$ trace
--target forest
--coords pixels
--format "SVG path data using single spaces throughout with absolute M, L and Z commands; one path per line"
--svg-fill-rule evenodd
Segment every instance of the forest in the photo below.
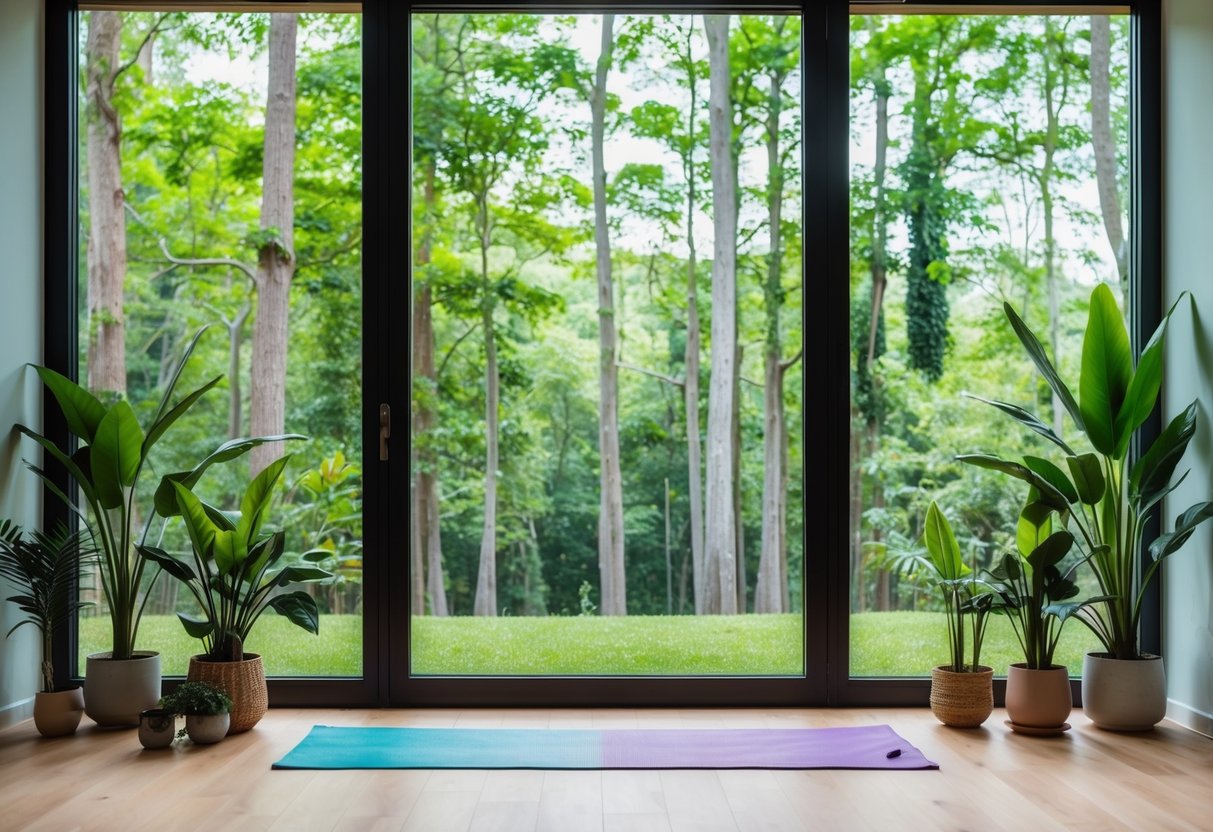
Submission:
M 803 250 L 802 121 L 818 117 L 801 95 L 801 25 L 797 16 L 449 14 L 413 16 L 411 85 L 412 225 L 397 279 L 410 281 L 413 308 L 398 313 L 410 334 L 410 482 L 409 507 L 410 610 L 420 617 L 689 616 L 802 613 L 802 565 L 814 552 L 807 494 L 803 321 L 812 283 L 830 279 Z M 334 580 L 312 590 L 328 617 L 361 613 L 362 305 L 361 230 L 361 45 L 358 15 L 92 12 L 82 15 L 80 51 L 80 374 L 94 391 L 149 408 L 186 340 L 206 325 L 191 374 L 227 379 L 194 410 L 156 466 L 176 471 L 222 437 L 300 432 L 311 440 L 291 444 L 290 487 L 275 511 L 295 553 L 326 548 Z M 1022 403 L 1060 423 L 1061 416 L 1000 318 L 1004 299 L 1018 307 L 1065 369 L 1076 362 L 1087 293 L 1099 281 L 1127 294 L 1128 36 L 1125 17 L 853 16 L 851 27 L 851 612 L 932 610 L 930 600 L 899 565 L 914 551 L 927 504 L 937 499 L 953 518 L 971 559 L 986 563 L 1009 536 L 1022 496 L 996 475 L 961 469 L 952 456 L 1008 441 L 968 393 Z M 233 465 L 207 479 L 214 502 L 231 501 L 249 472 Z M 148 613 L 171 614 L 182 600 L 161 584 Z M 263 445 L 248 463 L 257 472 L 285 449 Z M 169 545 L 186 546 L 181 530 L 168 529 Z

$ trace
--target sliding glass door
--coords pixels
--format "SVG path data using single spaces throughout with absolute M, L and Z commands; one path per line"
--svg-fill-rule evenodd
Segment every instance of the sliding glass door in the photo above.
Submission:
M 415 676 L 803 677 L 805 673 L 803 570 L 803 381 L 802 18 L 796 15 L 434 13 L 412 15 L 412 235 L 410 671 Z

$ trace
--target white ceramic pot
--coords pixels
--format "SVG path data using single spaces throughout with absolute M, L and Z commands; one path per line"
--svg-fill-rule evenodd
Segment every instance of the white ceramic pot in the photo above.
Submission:
M 1067 667 L 1057 666 L 1047 669 L 1029 669 L 1023 662 L 1009 666 L 1005 700 L 1008 717 L 1017 726 L 1042 729 L 1059 728 L 1064 725 L 1072 709 L 1072 696 Z
M 1084 658 L 1082 685 L 1083 710 L 1095 725 L 1106 730 L 1123 731 L 1136 731 L 1149 730 L 1164 718 L 1166 713 L 1166 687 L 1164 665 L 1161 657 L 1148 654 L 1137 660 L 1118 660 L 1103 654 L 1088 653 Z
M 45 737 L 55 737 L 73 734 L 77 729 L 83 714 L 84 700 L 81 688 L 77 687 L 66 690 L 35 693 L 34 718 L 35 725 L 40 734 Z
M 161 694 L 161 659 L 159 653 L 138 651 L 132 659 L 114 660 L 109 652 L 92 654 L 87 657 L 84 702 L 85 713 L 101 727 L 138 727 L 140 711 L 157 707 Z
M 211 744 L 219 742 L 227 735 L 230 723 L 230 715 L 226 713 L 217 715 L 186 715 L 186 730 L 191 740 L 197 744 Z

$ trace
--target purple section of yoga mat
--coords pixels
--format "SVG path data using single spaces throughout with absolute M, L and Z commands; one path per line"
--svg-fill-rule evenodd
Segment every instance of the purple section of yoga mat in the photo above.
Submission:
M 704 768 L 713 769 L 765 768 L 778 769 L 937 769 L 938 765 L 930 761 L 915 747 L 903 739 L 888 725 L 806 729 L 741 729 L 615 730 L 603 731 L 603 768 L 635 769 Z M 893 750 L 901 751 L 899 755 L 888 757 Z

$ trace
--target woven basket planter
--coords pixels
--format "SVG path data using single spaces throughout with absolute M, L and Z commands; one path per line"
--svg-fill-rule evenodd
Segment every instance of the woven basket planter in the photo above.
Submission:
M 224 689 L 232 700 L 233 704 L 228 734 L 236 734 L 252 729 L 262 718 L 268 710 L 268 694 L 262 659 L 259 654 L 245 653 L 243 662 L 219 662 L 207 661 L 204 656 L 195 656 L 191 658 L 187 677 L 188 681 L 204 681 Z
M 992 668 L 981 666 L 974 672 L 954 672 L 944 667 L 933 668 L 930 695 L 930 704 L 933 715 L 944 725 L 966 728 L 979 727 L 993 711 Z

